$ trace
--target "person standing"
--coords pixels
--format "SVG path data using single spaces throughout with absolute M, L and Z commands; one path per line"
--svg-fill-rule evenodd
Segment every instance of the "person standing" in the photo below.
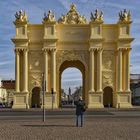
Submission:
M 81 97 L 80 97 L 78 101 L 75 103 L 76 107 L 76 124 L 77 128 L 79 125 L 79 121 L 81 118 L 81 128 L 83 125 L 83 116 L 86 109 L 85 107 L 85 103 Z

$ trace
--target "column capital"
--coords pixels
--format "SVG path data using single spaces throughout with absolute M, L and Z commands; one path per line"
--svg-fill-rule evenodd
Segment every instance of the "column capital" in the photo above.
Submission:
M 52 52 L 56 52 L 57 51 L 56 47 L 54 48 L 50 48 L 51 53 Z
M 29 51 L 28 48 L 22 48 L 23 53 L 24 52 L 28 52 Z
M 51 51 L 49 50 L 51 49 L 47 47 L 43 47 L 42 50 L 44 53 Z
M 96 51 L 98 49 L 94 47 L 90 47 L 89 50 L 91 52 Z
M 103 51 L 103 48 L 101 47 L 91 47 L 90 46 L 89 51 Z
M 23 50 L 20 48 L 15 48 L 14 51 L 17 55 L 18 54 Z
M 55 52 L 57 50 L 56 47 L 44 47 L 42 50 L 42 51 L 47 52 Z
M 132 49 L 133 48 L 126 48 L 126 51 L 130 52 Z
M 103 50 L 103 48 L 99 47 L 98 49 L 97 47 L 97 52 L 102 52 Z

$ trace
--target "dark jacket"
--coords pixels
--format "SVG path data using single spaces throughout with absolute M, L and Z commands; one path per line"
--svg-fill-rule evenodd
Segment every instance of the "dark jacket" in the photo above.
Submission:
M 85 103 L 83 100 L 79 100 L 75 103 L 76 107 L 76 115 L 82 115 L 84 113 L 84 109 Z

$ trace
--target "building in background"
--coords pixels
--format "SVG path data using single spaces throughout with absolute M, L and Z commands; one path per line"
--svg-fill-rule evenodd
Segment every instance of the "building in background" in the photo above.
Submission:
M 15 89 L 15 80 L 3 80 L 1 81 L 2 85 L 3 90 L 4 89 L 5 93 L 6 103 L 9 105 L 7 106 L 11 106 L 13 103 L 13 97 Z
M 7 94 L 6 90 L 3 86 L 0 78 L 0 103 L 5 104 L 7 101 Z
M 132 92 L 132 104 L 135 105 L 140 105 L 140 74 L 131 74 L 130 77 L 131 78 L 130 81 L 130 88 Z

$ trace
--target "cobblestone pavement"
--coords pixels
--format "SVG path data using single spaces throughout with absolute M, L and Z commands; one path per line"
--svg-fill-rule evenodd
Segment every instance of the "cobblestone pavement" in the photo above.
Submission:
M 75 120 L 71 118 L 72 119 L 49 119 L 44 123 L 40 121 L 33 121 L 35 120 L 29 121 L 0 121 L 0 140 L 140 140 L 140 118 L 90 118 L 85 120 L 85 123 L 83 127 L 75 127 Z

